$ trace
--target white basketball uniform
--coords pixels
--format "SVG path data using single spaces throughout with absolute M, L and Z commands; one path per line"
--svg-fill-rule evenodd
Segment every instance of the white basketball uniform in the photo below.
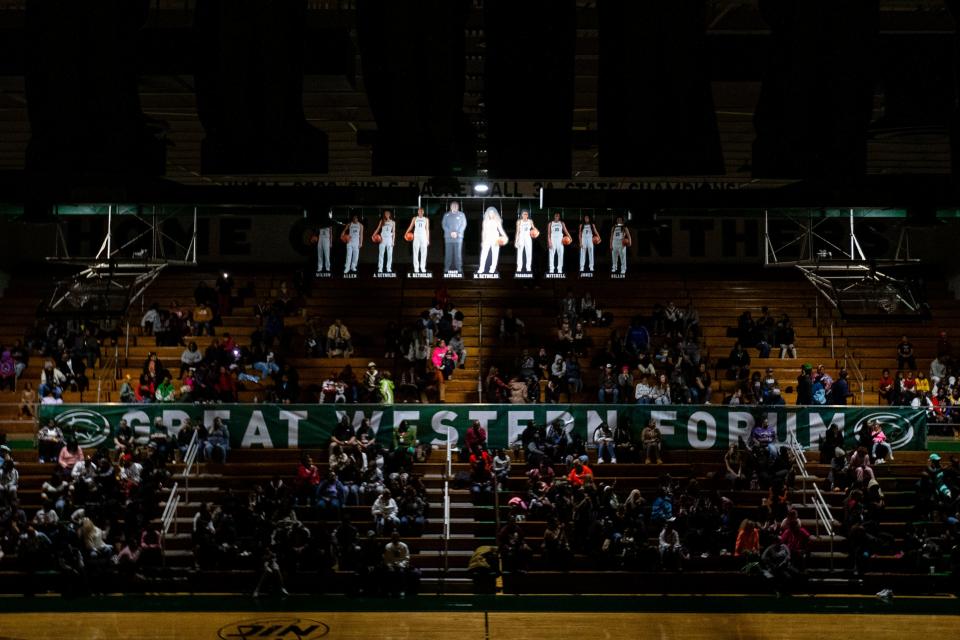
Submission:
M 317 255 L 317 272 L 329 272 L 331 268 L 330 263 L 330 257 L 332 237 L 332 227 L 323 227 L 318 230 Z
M 414 271 L 418 273 L 426 271 L 426 263 L 428 243 L 428 235 L 427 231 L 428 219 L 425 217 L 418 217 L 414 218 L 413 231 L 413 261 Z
M 580 262 L 580 271 L 583 272 L 585 264 L 589 264 L 589 271 L 594 272 L 594 254 L 593 233 L 592 224 L 584 224 L 581 235 Z
M 478 272 L 483 273 L 485 269 L 488 255 L 492 257 L 491 264 L 488 273 L 495 273 L 497 268 L 500 248 L 498 241 L 500 237 L 506 235 L 502 228 L 499 220 L 494 220 L 484 219 L 482 227 L 481 240 L 481 253 Z
M 394 241 L 395 221 L 391 220 L 382 222 L 380 234 L 381 240 L 378 251 L 378 272 L 383 272 L 384 258 L 386 253 L 386 272 L 392 272 L 392 264 Z
M 527 272 L 531 271 L 532 257 L 532 239 L 529 232 L 533 229 L 533 221 L 520 219 L 517 224 L 518 228 L 517 251 L 517 270 L 523 272 Z
M 347 244 L 347 248 L 344 273 L 356 271 L 359 257 L 360 244 L 362 229 L 361 223 L 349 223 L 348 230 L 349 240 Z
M 562 221 L 554 221 L 549 223 L 548 228 L 551 246 L 549 254 L 550 273 L 554 273 L 554 259 L 556 256 L 556 271 L 562 274 L 564 262 L 563 227 Z
M 618 262 L 619 264 L 619 272 L 622 274 L 626 272 L 627 262 L 627 250 L 623 243 L 623 241 L 626 236 L 626 231 L 624 225 L 615 225 L 612 232 L 612 240 L 611 255 L 612 259 L 611 270 L 614 273 L 618 271 Z

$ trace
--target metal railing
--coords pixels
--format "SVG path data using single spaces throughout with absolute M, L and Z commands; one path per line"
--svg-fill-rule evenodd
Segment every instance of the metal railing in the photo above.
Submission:
M 484 323 L 483 313 L 482 292 L 477 299 L 478 319 L 478 331 L 477 352 L 476 356 L 478 364 L 478 402 L 483 402 L 484 386 L 483 363 L 482 357 L 483 349 L 483 321 Z
M 857 383 L 860 397 L 859 405 L 863 406 L 865 398 L 865 390 L 864 377 L 858 364 L 855 354 L 851 354 L 845 346 L 845 349 L 843 359 L 843 368 L 853 372 Z
M 105 378 L 114 380 L 119 379 L 119 345 L 115 346 L 113 355 L 106 358 L 105 362 L 102 361 L 99 373 L 97 376 L 97 387 L 96 402 L 100 404 L 103 387 L 103 382 Z
M 440 593 L 444 592 L 446 579 L 449 569 L 449 543 L 451 535 L 451 512 L 450 481 L 452 477 L 451 428 L 447 434 L 445 457 L 443 492 L 443 571 L 441 575 Z
M 178 483 L 174 483 L 167 500 L 161 519 L 161 532 L 163 536 L 167 535 L 172 524 L 174 528 L 174 533 L 176 533 L 176 523 L 175 519 L 176 513 L 180 500 Z
M 195 464 L 199 449 L 198 431 L 195 430 L 183 458 L 184 469 L 182 475 L 185 487 L 185 501 L 189 503 L 189 477 L 194 464 Z
M 176 518 L 177 509 L 180 503 L 180 499 L 177 482 L 171 489 L 161 519 L 161 531 L 160 536 L 161 556 L 164 567 L 166 564 L 166 538 L 172 525 L 174 529 L 174 533 L 177 533 Z
M 792 433 L 788 443 L 794 455 L 794 461 L 803 483 L 803 491 L 802 504 L 806 505 L 809 494 L 807 487 L 810 481 L 813 489 L 811 503 L 816 514 L 815 532 L 817 536 L 825 535 L 829 537 L 830 569 L 834 570 L 834 549 L 835 535 L 833 527 L 833 517 L 829 507 L 821 491 L 806 469 L 807 460 L 803 448 Z

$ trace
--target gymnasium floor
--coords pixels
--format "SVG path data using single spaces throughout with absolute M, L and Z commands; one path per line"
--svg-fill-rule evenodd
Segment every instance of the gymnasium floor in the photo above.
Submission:
M 65 601 L 58 598 L 6 599 L 0 604 L 0 640 L 43 640 L 60 637 L 75 640 L 103 640 L 121 638 L 152 640 L 341 640 L 375 638 L 389 640 L 553 640 L 568 638 L 627 640 L 653 637 L 661 640 L 713 638 L 772 638 L 814 640 L 860 629 L 873 640 L 902 639 L 905 632 L 921 636 L 950 637 L 960 621 L 960 601 L 954 598 L 896 598 L 888 603 L 860 597 L 800 598 L 783 600 L 725 596 L 690 598 L 504 598 L 482 599 L 425 598 L 406 601 L 373 601 L 315 598 L 258 601 L 199 597 L 172 598 L 159 596 L 155 598 L 103 598 L 87 601 Z

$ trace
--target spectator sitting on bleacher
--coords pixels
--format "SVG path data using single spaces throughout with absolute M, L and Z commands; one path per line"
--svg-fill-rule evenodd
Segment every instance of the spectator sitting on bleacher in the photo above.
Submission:
M 69 477 L 75 465 L 84 459 L 84 453 L 82 449 L 75 438 L 69 438 L 64 447 L 60 449 L 58 456 L 58 464 L 62 474 Z
M 207 434 L 206 428 L 198 424 L 188 417 L 181 426 L 176 435 L 176 441 L 175 445 L 179 460 L 184 461 L 192 439 L 196 433 L 198 447 L 198 451 L 203 449 Z
M 578 305 L 579 311 L 579 319 L 583 322 L 593 326 L 597 324 L 600 317 L 597 302 L 593 297 L 590 291 L 586 291 L 580 300 Z
M 653 463 L 662 464 L 662 435 L 654 419 L 651 419 L 642 431 L 640 439 L 644 455 L 644 463 L 647 464 Z
M 371 508 L 371 513 L 373 517 L 377 535 L 384 535 L 385 533 L 395 531 L 400 523 L 398 506 L 392 497 L 389 489 L 384 489 L 374 502 Z
M 325 519 L 329 519 L 338 516 L 346 501 L 348 493 L 346 486 L 340 480 L 336 472 L 331 467 L 322 481 L 317 486 L 316 494 L 317 498 L 316 505 Z
M 875 478 L 874 472 L 870 463 L 870 457 L 867 447 L 859 446 L 848 456 L 847 463 L 847 469 L 848 473 L 855 482 L 865 486 L 869 481 Z
M 38 430 L 38 446 L 39 462 L 55 462 L 58 458 L 61 449 L 64 445 L 63 434 L 61 430 L 51 419 Z
M 662 405 L 671 404 L 671 387 L 668 382 L 666 374 L 661 373 L 657 379 L 656 383 L 652 386 L 650 394 L 651 400 L 651 404 Z
M 617 375 L 618 397 L 620 400 L 625 401 L 631 397 L 635 392 L 635 386 L 634 377 L 629 365 L 623 365 Z
M 16 468 L 15 463 L 12 459 L 5 459 L 0 466 L 0 506 L 5 506 L 14 502 L 17 498 L 17 493 L 19 485 L 19 472 Z
M 574 341 L 571 323 L 565 317 L 561 322 L 556 334 L 557 339 L 555 345 L 556 350 L 565 351 L 572 349 Z
M 616 374 L 611 363 L 607 363 L 601 371 L 598 387 L 598 399 L 600 403 L 618 403 L 619 399 L 619 388 Z
M 336 318 L 327 330 L 327 357 L 351 357 L 353 352 L 352 343 L 352 337 L 350 331 L 342 322 L 340 318 Z
M 359 398 L 360 381 L 358 380 L 356 375 L 353 371 L 353 365 L 348 362 L 343 367 L 337 375 L 337 402 L 356 402 Z M 340 400 L 340 396 L 344 396 L 347 400 Z
M 15 362 L 9 350 L 4 349 L 0 358 L 0 391 L 9 387 L 10 392 L 15 390 L 17 373 L 16 372 Z
M 64 352 L 61 359 L 58 363 L 58 367 L 64 374 L 66 378 L 65 384 L 69 386 L 73 391 L 86 391 L 89 385 L 88 379 L 86 375 L 86 365 L 81 357 Z
M 126 374 L 119 390 L 120 403 L 132 403 L 137 402 L 137 395 L 132 383 L 132 380 L 130 374 Z
M 508 389 L 507 392 L 508 402 L 511 404 L 526 404 L 528 401 L 528 383 L 523 380 L 518 376 L 513 376 L 507 385 Z
M 685 548 L 681 543 L 680 535 L 675 526 L 676 520 L 675 516 L 666 519 L 658 538 L 658 546 L 661 568 L 665 570 L 672 570 L 679 571 L 683 569 L 684 562 L 689 559 L 689 554 Z
M 927 394 L 931 392 L 930 382 L 929 380 L 922 371 L 918 371 L 914 383 L 915 392 L 919 395 Z
M 180 372 L 179 376 L 181 380 L 184 374 L 188 369 L 196 367 L 203 359 L 203 354 L 201 354 L 195 341 L 191 341 L 186 349 L 182 353 L 180 359 Z
M 36 405 L 38 401 L 37 394 L 31 382 L 27 381 L 21 391 L 18 409 L 18 416 L 21 418 L 36 418 Z
M 373 403 L 379 402 L 378 392 L 380 379 L 380 374 L 375 362 L 369 362 L 363 377 L 363 385 L 358 398 L 360 402 Z
M 882 464 L 887 461 L 894 461 L 893 450 L 888 441 L 880 423 L 876 420 L 868 421 L 869 433 L 869 437 L 871 448 L 871 455 L 876 464 Z
M 890 374 L 890 370 L 886 368 L 882 371 L 880 379 L 877 386 L 878 390 L 878 404 L 893 404 L 894 380 Z
M 594 443 L 597 447 L 597 465 L 602 464 L 607 461 L 613 464 L 617 464 L 617 457 L 615 445 L 614 431 L 606 422 L 602 422 L 594 431 L 592 436 Z
M 946 364 L 939 355 L 933 360 L 931 362 L 929 372 L 929 378 L 934 385 L 946 380 L 948 369 Z
M 23 371 L 27 368 L 29 359 L 29 353 L 23 346 L 20 340 L 16 340 L 10 350 L 14 363 L 17 380 L 22 375 Z
M 903 335 L 897 346 L 897 355 L 898 369 L 902 370 L 907 368 L 912 369 L 916 369 L 916 361 L 913 346 L 906 335 Z
M 495 403 L 509 401 L 510 388 L 500 375 L 499 369 L 495 366 L 491 366 L 485 379 L 484 386 L 484 397 L 485 401 Z
M 156 401 L 162 403 L 171 403 L 176 401 L 176 390 L 168 373 L 165 373 L 162 380 L 155 393 Z
M 706 363 L 701 361 L 697 366 L 696 370 L 688 377 L 687 384 L 692 404 L 710 404 L 712 392 L 712 380 L 707 367 Z
M 776 459 L 779 454 L 779 447 L 776 441 L 776 427 L 769 424 L 765 414 L 750 432 L 748 444 L 751 448 L 761 447 L 766 449 L 770 459 Z
M 219 401 L 229 403 L 234 403 L 238 401 L 236 380 L 231 372 L 225 367 L 221 366 L 219 370 L 219 375 L 214 387 Z
M 780 358 L 784 359 L 788 358 L 793 359 L 797 359 L 797 350 L 795 345 L 796 339 L 796 335 L 792 323 L 789 319 L 784 319 L 777 327 L 775 335 L 775 339 L 780 348 Z
M 227 460 L 227 455 L 230 449 L 230 437 L 228 427 L 220 417 L 215 417 L 212 429 L 210 430 L 204 445 L 204 459 L 212 462 L 225 463 Z
M 211 336 L 215 335 L 213 326 L 214 316 L 213 310 L 204 302 L 199 302 L 192 312 L 192 319 L 195 325 L 194 334 L 198 336 L 205 334 Z
M 460 330 L 456 330 L 451 336 L 447 346 L 457 357 L 458 368 L 465 368 L 465 362 L 467 351 L 462 338 Z
M 394 530 L 391 535 L 391 541 L 385 545 L 382 556 L 384 569 L 386 573 L 386 589 L 389 595 L 405 597 L 407 593 L 415 596 L 419 591 L 420 571 L 411 565 L 411 556 L 408 546 L 400 540 L 399 531 Z
M 566 388 L 569 398 L 571 402 L 575 400 L 574 394 L 579 394 L 583 389 L 583 382 L 581 376 L 579 361 L 573 353 L 568 353 L 565 359 L 564 366 L 565 372 L 562 387 Z
M 743 380 L 749 377 L 751 359 L 749 353 L 744 350 L 742 343 L 738 341 L 735 344 L 728 358 L 728 378 L 734 380 Z
M 813 378 L 812 373 L 813 369 L 812 365 L 808 363 L 804 363 L 798 376 L 796 390 L 796 405 L 803 406 L 813 404 Z
M 142 317 L 140 324 L 143 335 L 148 336 L 154 335 L 155 328 L 159 325 L 160 320 L 159 305 L 154 302 Z
M 63 391 L 63 385 L 66 384 L 67 379 L 60 369 L 56 368 L 53 362 L 49 360 L 45 362 L 40 378 L 40 384 L 38 388 L 38 392 L 41 397 L 45 397 L 48 393 L 59 400 Z
M 653 390 L 650 379 L 647 375 L 643 375 L 637 383 L 634 392 L 634 396 L 636 404 L 652 404 L 653 400 L 652 395 Z
M 639 318 L 634 318 L 631 322 L 624 339 L 624 347 L 632 356 L 638 356 L 646 352 L 650 346 L 650 334 L 646 327 L 642 324 Z

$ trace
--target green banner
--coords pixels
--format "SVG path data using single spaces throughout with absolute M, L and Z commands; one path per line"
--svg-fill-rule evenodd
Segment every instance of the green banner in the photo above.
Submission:
M 82 447 L 113 446 L 112 435 L 121 419 L 126 419 L 137 435 L 148 435 L 157 416 L 174 434 L 187 418 L 210 425 L 217 416 L 226 421 L 233 448 L 325 448 L 335 424 L 345 416 L 356 426 L 367 417 L 380 442 L 390 444 L 394 427 L 404 420 L 417 426 L 419 440 L 439 445 L 456 444 L 474 419 L 487 428 L 490 447 L 505 447 L 516 440 L 530 419 L 541 425 L 560 418 L 570 430 L 591 441 L 594 430 L 603 420 L 612 426 L 629 426 L 635 437 L 651 418 L 657 422 L 667 448 L 675 449 L 720 449 L 741 438 L 746 440 L 753 426 L 765 415 L 777 427 L 778 441 L 785 442 L 792 432 L 803 446 L 816 446 L 820 436 L 833 423 L 841 427 L 849 443 L 853 443 L 860 428 L 869 420 L 878 419 L 894 449 L 923 450 L 926 445 L 926 416 L 924 410 L 896 407 L 767 407 L 696 405 L 484 405 L 480 404 L 324 405 L 228 404 L 214 405 L 170 404 L 82 404 L 74 405 L 40 405 L 40 422 L 52 419 L 68 434 L 75 435 Z

